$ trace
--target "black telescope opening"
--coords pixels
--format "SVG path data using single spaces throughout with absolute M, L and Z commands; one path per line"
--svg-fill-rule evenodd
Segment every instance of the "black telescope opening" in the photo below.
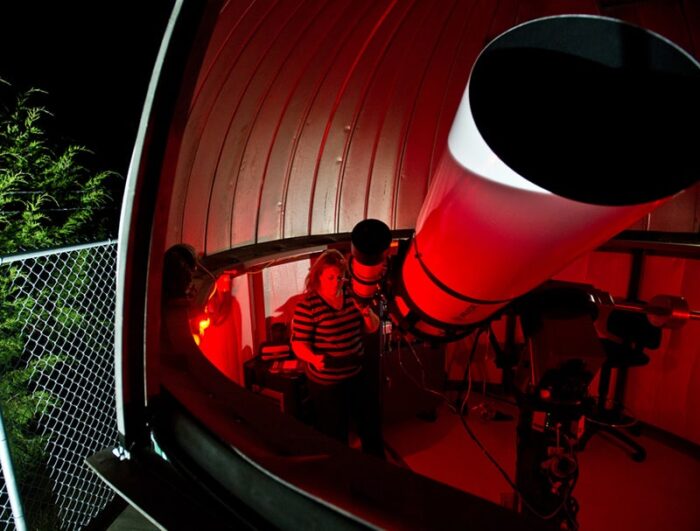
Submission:
M 365 265 L 372 265 L 377 264 L 383 260 L 385 251 L 387 250 L 391 243 L 392 238 L 391 231 L 385 223 L 376 219 L 367 219 L 358 223 L 353 229 L 351 235 L 352 255 L 361 263 Z
M 514 28 L 496 39 L 484 50 L 475 64 L 470 80 L 469 100 L 476 126 L 493 152 L 519 175 L 555 194 L 581 202 L 604 205 L 632 205 L 668 197 L 692 185 L 700 176 L 697 149 L 700 143 L 700 65 L 676 45 L 654 33 L 618 20 L 589 16 L 576 15 L 539 19 Z
M 355 226 L 351 234 L 351 249 L 352 255 L 350 263 L 350 272 L 352 280 L 351 287 L 356 298 L 364 304 L 368 303 L 378 291 L 380 282 L 385 272 L 385 262 L 386 252 L 391 244 L 392 236 L 391 231 L 385 223 L 376 219 L 365 219 Z

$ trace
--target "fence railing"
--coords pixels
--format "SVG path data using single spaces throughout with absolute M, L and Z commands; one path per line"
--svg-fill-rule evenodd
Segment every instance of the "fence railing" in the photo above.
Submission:
M 28 529 L 82 529 L 114 498 L 114 493 L 87 468 L 84 461 L 89 455 L 117 443 L 114 385 L 114 314 L 117 244 L 111 241 L 0 258 L 0 400 L 13 466 L 4 465 L 0 482 L 0 528 L 12 529 L 16 526 L 7 486 L 16 485 Z

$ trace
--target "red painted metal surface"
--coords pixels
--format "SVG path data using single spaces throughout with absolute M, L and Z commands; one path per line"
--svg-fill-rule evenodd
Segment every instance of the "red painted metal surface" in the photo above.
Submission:
M 696 56 L 700 41 L 700 9 L 692 0 L 629 2 L 601 8 L 611 2 L 554 0 L 485 2 L 476 0 L 251 0 L 222 3 L 198 71 L 195 89 L 181 108 L 189 110 L 181 125 L 173 129 L 165 166 L 174 180 L 167 232 L 167 245 L 185 241 L 206 255 L 245 244 L 313 234 L 349 232 L 357 222 L 368 217 L 380 219 L 394 229 L 413 228 L 432 175 L 445 148 L 447 135 L 476 56 L 489 40 L 516 24 L 541 16 L 574 12 L 615 16 L 662 33 Z M 652 229 L 695 230 L 700 190 L 697 186 L 644 221 Z

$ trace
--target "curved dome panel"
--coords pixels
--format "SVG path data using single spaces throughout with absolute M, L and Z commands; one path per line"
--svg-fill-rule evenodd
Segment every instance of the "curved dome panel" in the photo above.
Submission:
M 174 180 L 167 232 L 167 245 L 185 241 L 206 254 L 253 243 L 314 234 L 349 232 L 358 221 L 370 217 L 382 220 L 393 229 L 413 228 L 430 180 L 444 150 L 448 133 L 475 58 L 491 38 L 524 20 L 565 12 L 589 13 L 617 16 L 659 31 L 692 51 L 682 12 L 669 8 L 647 21 L 642 8 L 600 10 L 595 0 L 551 2 L 487 2 L 475 0 L 330 0 L 260 1 L 226 2 L 214 16 L 189 102 L 180 103 L 187 113 L 177 130 L 178 139 L 165 155 Z

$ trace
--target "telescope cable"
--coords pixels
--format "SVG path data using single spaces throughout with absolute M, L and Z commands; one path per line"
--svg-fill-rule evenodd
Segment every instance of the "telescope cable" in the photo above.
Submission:
M 407 377 L 419 388 L 442 399 L 448 405 L 449 409 L 459 416 L 463 426 L 469 436 L 485 456 L 496 468 L 508 484 L 519 497 L 523 505 L 536 516 L 543 520 L 550 520 L 559 514 L 562 510 L 566 511 L 567 519 L 572 526 L 570 529 L 574 531 L 579 528 L 575 520 L 575 515 L 577 503 L 574 498 L 570 496 L 578 476 L 578 471 L 562 496 L 562 501 L 550 514 L 543 514 L 538 510 L 527 500 L 506 471 L 485 447 L 471 429 L 465 418 L 464 411 L 471 389 L 471 377 L 469 373 L 471 368 L 471 362 L 474 356 L 479 337 L 484 330 L 483 326 L 476 331 L 465 374 L 468 386 L 464 397 L 455 404 L 445 395 L 426 386 L 424 367 L 411 343 L 402 336 L 401 338 L 409 348 L 421 370 L 421 377 L 422 383 L 418 383 L 403 365 L 400 342 L 397 347 L 399 365 Z M 574 507 L 569 506 L 572 502 Z

